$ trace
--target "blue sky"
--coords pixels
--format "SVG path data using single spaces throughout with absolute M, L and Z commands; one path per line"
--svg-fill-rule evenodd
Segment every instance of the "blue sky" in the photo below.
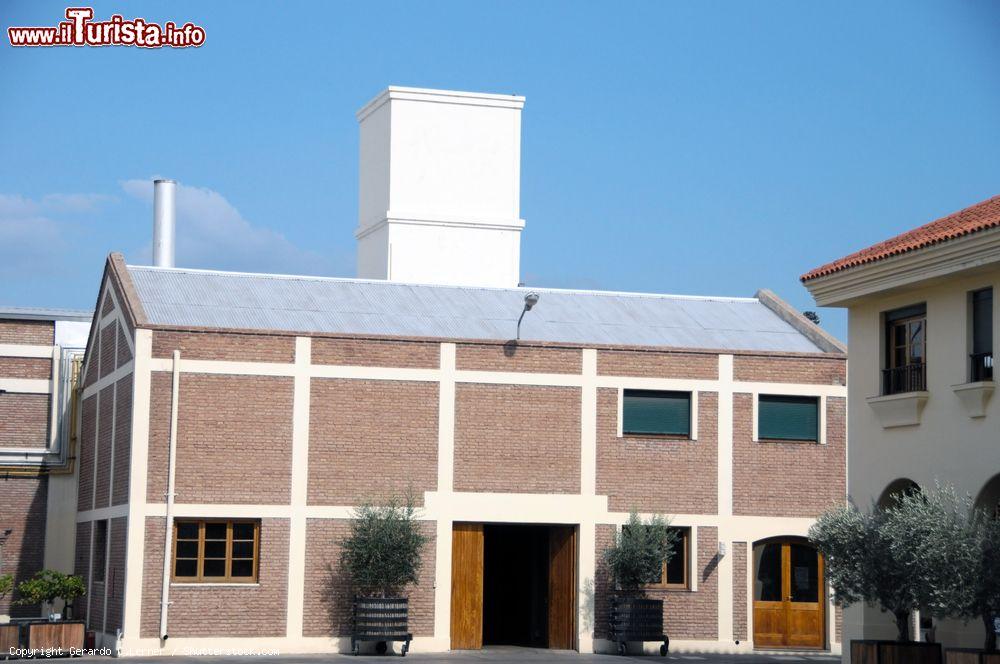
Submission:
M 814 305 L 797 278 L 805 270 L 1000 192 L 1000 3 L 958 2 L 398 2 L 392 3 L 96 2 L 96 19 L 119 13 L 156 22 L 196 22 L 208 32 L 205 47 L 186 50 L 119 48 L 11 49 L 4 37 L 0 52 L 0 305 L 92 307 L 105 254 L 121 250 L 131 262 L 148 262 L 151 227 L 150 187 L 141 181 L 159 175 L 180 180 L 179 266 L 353 276 L 357 201 L 357 109 L 388 84 L 525 94 L 522 145 L 522 276 L 529 285 L 698 294 L 748 295 L 765 286 L 804 310 Z M 0 25 L 56 25 L 66 3 L 2 2 Z M 843 312 L 822 310 L 823 325 L 842 338 L 847 335 Z

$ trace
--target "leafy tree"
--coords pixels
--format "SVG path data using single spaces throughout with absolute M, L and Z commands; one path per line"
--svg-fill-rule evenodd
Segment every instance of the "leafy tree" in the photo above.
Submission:
M 75 599 L 85 594 L 86 590 L 82 577 L 74 575 L 69 575 L 53 570 L 42 570 L 35 574 L 32 578 L 22 582 L 17 587 L 20 597 L 16 604 L 20 605 L 53 604 L 56 599 L 63 599 L 67 607 L 71 607 Z
M 420 529 L 412 499 L 408 498 L 404 503 L 395 498 L 381 505 L 366 503 L 355 510 L 350 535 L 342 542 L 341 563 L 356 590 L 363 595 L 386 597 L 401 591 L 406 585 L 417 582 L 424 547 L 427 539 Z
M 612 579 L 626 594 L 640 594 L 643 586 L 660 577 L 664 563 L 669 562 L 679 538 L 678 533 L 668 527 L 670 523 L 659 515 L 652 516 L 648 522 L 644 523 L 634 510 L 630 515 L 628 523 L 617 532 L 613 544 L 603 553 Z
M 976 519 L 977 529 L 979 535 L 981 556 L 977 583 L 973 594 L 974 610 L 969 613 L 981 615 L 986 633 L 985 649 L 989 652 L 995 652 L 997 648 L 997 637 L 993 620 L 1000 616 L 1000 574 L 996 571 L 1000 569 L 1000 519 L 983 511 L 977 511 Z
M 899 546 L 894 548 L 886 511 L 875 506 L 870 512 L 863 512 L 853 505 L 833 508 L 822 515 L 809 531 L 809 538 L 824 556 L 827 577 L 834 592 L 834 601 L 841 606 L 848 606 L 861 601 L 876 604 L 893 614 L 897 628 L 899 641 L 909 641 L 909 614 L 920 607 L 920 598 L 911 577 L 900 556 Z

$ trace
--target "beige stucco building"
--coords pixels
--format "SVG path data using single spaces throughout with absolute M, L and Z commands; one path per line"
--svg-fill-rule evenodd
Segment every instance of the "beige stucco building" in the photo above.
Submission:
M 993 331 L 998 323 L 992 295 L 1000 285 L 1000 200 L 998 196 L 816 269 L 801 278 L 820 306 L 846 307 L 849 312 L 850 381 L 848 390 L 849 496 L 860 508 L 887 498 L 896 489 L 946 483 L 976 498 L 978 505 L 994 513 L 1000 506 L 1000 400 L 993 397 Z M 876 609 L 853 607 L 845 612 L 845 638 L 895 638 L 891 617 Z M 982 625 L 947 620 L 937 624 L 925 617 L 921 622 L 920 639 L 933 638 L 949 646 L 981 646 Z

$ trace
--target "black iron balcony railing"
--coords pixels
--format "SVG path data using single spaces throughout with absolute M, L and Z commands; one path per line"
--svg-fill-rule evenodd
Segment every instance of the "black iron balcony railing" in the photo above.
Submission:
M 926 366 L 923 362 L 919 364 L 910 364 L 882 370 L 882 394 L 887 395 L 926 390 Z
M 971 382 L 989 381 L 993 381 L 993 355 L 991 351 L 986 353 L 976 353 L 970 355 L 971 365 L 970 378 Z

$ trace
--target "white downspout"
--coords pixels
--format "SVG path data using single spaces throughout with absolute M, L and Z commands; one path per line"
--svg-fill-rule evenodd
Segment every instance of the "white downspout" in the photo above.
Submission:
M 167 629 L 171 570 L 173 523 L 173 509 L 175 494 L 175 474 L 180 368 L 180 350 L 174 350 L 172 360 L 172 381 L 170 427 L 168 447 L 168 466 L 166 504 L 166 519 L 161 598 L 161 610 L 159 632 L 161 642 L 168 638 Z

